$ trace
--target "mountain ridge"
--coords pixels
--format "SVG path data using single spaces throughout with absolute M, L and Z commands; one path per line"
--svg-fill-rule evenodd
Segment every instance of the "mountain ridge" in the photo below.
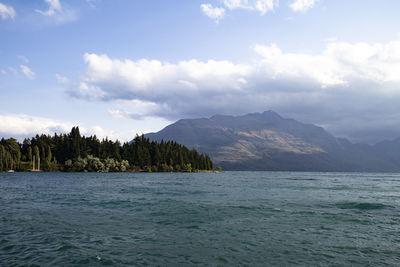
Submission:
M 400 170 L 400 138 L 393 141 L 383 141 L 375 145 L 353 144 L 347 139 L 335 137 L 323 128 L 312 124 L 307 124 L 288 118 L 284 118 L 274 111 L 269 110 L 262 113 L 251 113 L 239 116 L 223 115 L 217 114 L 209 118 L 181 119 L 156 133 L 149 133 L 144 136 L 156 141 L 172 140 L 209 155 L 216 165 L 220 165 L 227 170 L 277 170 L 300 171 L 353 171 L 396 172 Z M 399 149 L 387 149 L 394 147 Z

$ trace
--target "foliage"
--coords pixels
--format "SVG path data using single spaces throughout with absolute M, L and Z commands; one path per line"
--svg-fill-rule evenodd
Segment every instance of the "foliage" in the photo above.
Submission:
M 16 139 L 12 138 L 6 140 L 3 138 L 0 142 L 0 171 L 5 170 L 19 169 L 21 154 L 20 147 Z
M 0 171 L 5 171 L 13 169 L 22 171 L 26 171 L 34 168 L 37 169 L 39 164 L 42 171 L 78 171 L 101 172 L 146 171 L 152 172 L 157 171 L 167 172 L 178 171 L 183 171 L 212 170 L 213 166 L 211 161 L 208 155 L 200 154 L 195 150 L 191 150 L 184 146 L 172 141 L 162 141 L 158 143 L 142 136 L 138 136 L 131 142 L 122 144 L 118 141 L 112 141 L 107 138 L 100 141 L 96 136 L 85 137 L 80 135 L 79 127 L 73 127 L 69 134 L 39 135 L 29 139 L 25 139 L 21 145 L 13 138 L 0 140 Z

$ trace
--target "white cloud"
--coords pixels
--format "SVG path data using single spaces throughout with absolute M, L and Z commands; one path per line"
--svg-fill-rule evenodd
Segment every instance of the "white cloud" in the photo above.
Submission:
M 294 1 L 290 6 L 291 9 L 296 12 L 305 12 L 314 7 L 314 5 L 320 0 L 294 0 Z
M 108 109 L 108 112 L 112 117 L 117 118 L 128 118 L 130 117 L 130 113 L 127 112 L 123 110 L 114 110 L 110 109 L 109 111 Z
M 208 116 L 217 113 L 237 114 L 272 109 L 292 117 L 326 125 L 333 130 L 335 124 L 340 125 L 337 121 L 373 113 L 380 114 L 379 120 L 382 120 L 383 114 L 400 114 L 397 108 L 400 96 L 400 42 L 378 43 L 374 44 L 337 42 L 326 43 L 326 47 L 321 53 L 313 54 L 284 52 L 276 45 L 255 45 L 253 48 L 259 58 L 251 62 L 238 64 L 233 62 L 211 60 L 205 61 L 191 60 L 172 63 L 146 59 L 136 60 L 111 58 L 106 55 L 85 54 L 84 59 L 87 65 L 87 69 L 79 84 L 68 92 L 74 97 L 105 101 L 125 101 L 123 106 L 110 111 L 114 116 L 136 118 L 150 116 L 156 116 L 169 119 L 188 117 Z M 353 127 L 347 124 L 347 131 Z M 341 130 L 346 131 L 344 125 Z
M 87 136 L 95 135 L 100 139 L 106 138 L 113 140 L 118 140 L 122 142 L 125 142 L 133 140 L 132 139 L 136 134 L 136 132 L 134 131 L 120 132 L 112 130 L 107 130 L 97 125 L 87 128 L 83 127 L 79 127 L 80 129 L 81 134 Z
M 79 126 L 81 134 L 86 136 L 95 135 L 99 138 L 108 138 L 113 140 L 130 141 L 135 135 L 134 131 L 121 132 L 106 130 L 97 125 L 87 127 L 78 123 L 62 122 L 53 119 L 22 114 L 0 114 L 0 136 L 11 137 L 15 137 L 20 140 L 24 138 L 29 138 L 39 134 L 53 135 L 55 133 L 69 133 L 73 126 Z
M 248 0 L 224 0 L 223 3 L 227 8 L 231 10 L 236 9 L 251 9 L 251 6 L 249 6 Z
M 201 4 L 201 8 L 204 14 L 212 19 L 217 23 L 219 22 L 219 20 L 223 19 L 225 15 L 225 9 L 223 8 L 214 7 L 210 4 Z
M 1 74 L 6 75 L 8 73 L 3 69 L 1 69 L 0 72 Z
M 144 101 L 133 99 L 135 100 L 117 100 L 116 102 L 119 109 L 108 109 L 108 113 L 115 118 L 124 118 L 128 119 L 141 120 L 149 117 L 148 114 L 154 114 L 163 111 L 162 106 L 154 102 Z
M 266 13 L 274 10 L 278 5 L 278 0 L 220 0 L 226 9 L 230 10 L 241 9 L 251 11 L 258 11 L 261 15 L 265 15 Z M 218 23 L 225 15 L 226 11 L 223 7 L 214 7 L 210 4 L 202 4 L 201 7 L 202 11 L 209 17 L 213 19 Z
M 379 83 L 400 81 L 400 77 L 398 74 L 400 70 L 400 42 L 393 42 L 386 44 L 374 44 L 360 43 L 352 44 L 341 42 L 333 42 L 328 44 L 323 53 L 318 55 L 284 53 L 275 45 L 266 46 L 256 45 L 254 50 L 263 58 L 261 62 L 270 70 L 274 79 L 277 76 L 310 78 L 319 84 L 323 87 L 337 85 L 350 84 L 356 78 Z
M 128 119 L 141 120 L 147 117 L 140 114 L 138 114 L 124 110 L 118 109 L 109 109 L 108 112 L 111 116 L 118 119 L 123 118 Z
M 71 93 L 77 96 L 103 100 L 118 99 L 136 99 L 153 102 L 159 98 L 172 96 L 173 94 L 189 96 L 207 91 L 211 92 L 229 90 L 235 89 L 239 90 L 242 82 L 237 79 L 247 75 L 250 67 L 225 61 L 218 61 L 210 60 L 206 62 L 196 61 L 198 60 L 182 61 L 176 64 L 154 60 L 143 59 L 138 61 L 111 59 L 107 55 L 85 54 L 84 59 L 88 65 L 88 69 L 79 87 Z
M 284 53 L 274 44 L 268 46 L 258 45 L 254 46 L 254 51 L 262 57 L 258 65 L 267 72 L 269 78 L 276 79 L 284 78 L 295 79 L 308 79 L 317 83 L 322 87 L 346 84 L 345 75 L 341 66 L 336 60 L 328 55 L 316 55 Z
M 0 3 L 0 17 L 4 20 L 11 18 L 9 19 L 14 19 L 16 13 L 13 7 L 12 6 L 8 6 L 2 3 Z
M 62 76 L 58 74 L 55 74 L 56 78 L 58 83 L 63 84 L 67 84 L 69 83 L 69 79 L 66 77 Z
M 30 79 L 34 79 L 35 78 L 35 74 L 29 67 L 24 65 L 20 65 L 21 72 L 28 78 Z
M 12 135 L 19 136 L 33 136 L 37 134 L 53 134 L 54 132 L 61 133 L 66 133 L 72 129 L 73 125 L 68 123 L 62 123 L 51 119 L 31 116 L 23 114 L 9 114 L 5 115 L 0 115 L 0 133 L 6 134 L 12 136 Z
M 274 4 L 274 0 L 258 0 L 256 1 L 255 2 L 255 9 L 257 10 L 263 15 L 270 11 L 274 10 L 274 8 L 276 5 Z
M 36 9 L 35 11 L 45 16 L 53 16 L 57 13 L 55 12 L 61 12 L 62 10 L 61 4 L 60 4 L 59 0 L 44 0 L 49 6 L 48 10 L 44 11 Z
M 263 15 L 270 11 L 272 11 L 277 7 L 278 3 L 278 1 L 274 0 L 223 0 L 223 5 L 224 3 L 225 7 L 231 10 L 238 9 L 240 9 L 255 10 L 259 12 Z

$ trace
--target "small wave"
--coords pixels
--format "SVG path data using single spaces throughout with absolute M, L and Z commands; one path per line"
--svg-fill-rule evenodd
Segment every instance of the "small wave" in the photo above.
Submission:
M 307 181 L 312 181 L 317 180 L 319 179 L 313 178 L 285 178 L 288 180 L 292 180 Z
M 77 247 L 73 245 L 69 244 L 65 244 L 65 243 L 63 244 L 56 248 L 58 249 L 55 250 L 59 251 L 63 251 L 71 249 L 76 249 Z
M 335 205 L 341 209 L 349 209 L 368 210 L 378 210 L 382 209 L 391 208 L 392 206 L 381 204 L 383 203 L 378 203 L 360 202 L 342 202 Z

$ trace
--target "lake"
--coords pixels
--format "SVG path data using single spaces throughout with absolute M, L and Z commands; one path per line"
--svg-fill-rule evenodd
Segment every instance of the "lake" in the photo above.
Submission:
M 0 266 L 26 265 L 51 266 L 156 265 L 183 266 L 198 265 L 299 266 L 315 266 L 338 265 L 369 266 L 400 265 L 400 174 L 340 173 L 260 172 L 223 172 L 219 173 L 0 173 Z

